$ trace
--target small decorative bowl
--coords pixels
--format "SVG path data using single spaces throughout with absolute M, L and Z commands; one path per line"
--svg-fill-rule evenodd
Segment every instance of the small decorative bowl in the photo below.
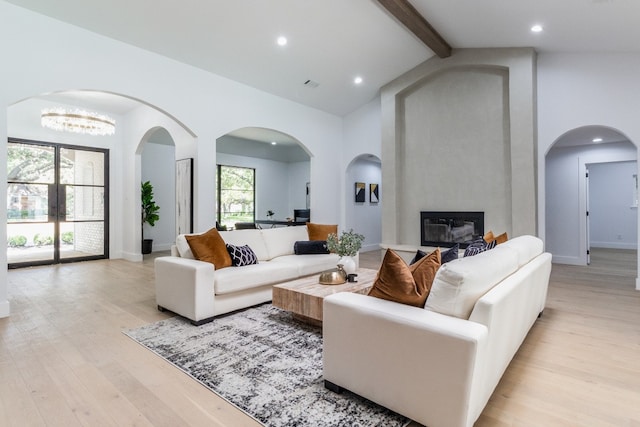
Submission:
M 343 268 L 343 264 L 338 264 L 337 269 L 328 270 L 321 273 L 319 277 L 319 283 L 326 285 L 333 285 L 344 284 L 347 280 L 347 275 Z

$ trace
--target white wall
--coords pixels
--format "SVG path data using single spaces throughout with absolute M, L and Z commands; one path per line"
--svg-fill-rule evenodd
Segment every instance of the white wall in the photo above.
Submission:
M 175 211 L 175 147 L 171 146 L 152 143 L 147 143 L 143 146 L 141 176 L 141 182 L 150 181 L 154 188 L 154 200 L 160 208 L 158 214 L 160 218 L 152 228 L 149 224 L 144 224 L 144 239 L 153 239 L 153 251 L 169 250 L 175 241 L 176 216 Z
M 595 247 L 621 249 L 636 249 L 638 240 L 637 199 L 637 162 L 633 161 L 589 164 L 589 204 L 590 246 Z
M 307 198 L 306 200 L 307 183 L 310 182 L 310 162 L 301 161 L 288 163 L 289 194 L 288 201 L 289 201 L 288 210 L 289 214 L 284 217 L 293 216 L 294 209 L 306 209 Z M 321 188 L 322 182 L 317 183 Z
M 382 178 L 383 168 L 379 162 L 381 157 L 381 112 L 380 97 L 376 98 L 344 118 L 344 155 L 340 162 L 346 173 L 342 174 L 344 178 L 338 198 L 341 206 L 341 222 L 346 230 L 353 229 L 366 237 L 362 251 L 379 249 L 379 245 L 382 241 L 382 206 L 385 201 L 385 190 L 382 186 Z M 380 202 L 376 204 L 369 204 L 369 187 L 366 188 L 366 204 L 356 204 L 354 200 L 354 183 L 356 182 L 378 183 L 380 187 Z M 375 157 L 375 162 L 367 161 L 370 156 Z
M 640 68 L 640 53 L 594 54 L 559 54 L 543 53 L 538 56 L 537 66 L 538 148 L 538 218 L 540 235 L 548 244 L 550 236 L 546 235 L 547 230 L 545 214 L 548 210 L 545 206 L 545 189 L 549 187 L 545 183 L 545 156 L 555 141 L 568 131 L 587 125 L 600 125 L 615 129 L 626 136 L 637 147 L 640 143 L 640 121 L 637 116 L 640 109 L 640 82 L 637 72 Z M 636 288 L 640 290 L 640 281 L 636 280 Z
M 300 140 L 311 154 L 310 181 L 316 183 L 311 203 L 314 220 L 321 222 L 338 222 L 340 207 L 335 201 L 335 194 L 339 192 L 342 173 L 336 158 L 342 155 L 342 118 L 286 100 L 204 71 L 26 10 L 5 2 L 0 2 L 0 47 L 3 63 L 14 65 L 0 67 L 0 107 L 5 109 L 17 102 L 34 96 L 62 90 L 80 89 L 105 91 L 141 100 L 177 119 L 192 137 L 192 141 L 183 146 L 172 133 L 176 148 L 176 159 L 191 157 L 195 158 L 194 230 L 205 230 L 215 225 L 215 194 L 210 188 L 215 179 L 216 139 L 235 129 L 246 127 L 262 127 L 279 130 Z M 158 123 L 149 123 L 143 128 L 138 119 L 144 121 L 145 112 L 135 111 L 128 114 L 123 124 L 123 138 L 113 150 L 121 152 L 121 156 L 112 155 L 111 176 L 122 183 L 112 186 L 111 199 L 122 204 L 113 210 L 112 224 L 119 227 L 110 243 L 129 259 L 140 259 L 139 188 L 141 177 L 141 143 L 149 130 Z M 0 268 L 0 318 L 9 314 L 5 268 Z M 6 114 L 0 114 L 0 140 L 6 141 L 9 135 Z M 6 148 L 0 151 L 0 172 L 6 175 Z M 0 250 L 0 265 L 6 265 L 6 252 Z M 6 228 L 1 228 L 0 241 L 6 241 Z M 0 191 L 6 191 L 6 182 L 0 183 Z M 1 215 L 6 215 L 6 207 L 2 207 Z
M 365 239 L 361 251 L 365 252 L 379 249 L 381 241 L 382 204 L 384 200 L 384 190 L 381 186 L 381 166 L 379 162 L 368 160 L 366 155 L 355 160 L 349 167 L 346 174 L 346 192 L 345 211 L 347 220 L 345 222 L 345 230 L 353 229 L 357 232 L 364 235 Z M 365 191 L 365 203 L 355 203 L 355 182 L 364 182 L 366 186 Z M 377 203 L 371 203 L 370 195 L 369 191 L 371 182 L 379 185 L 379 197 L 380 201 Z

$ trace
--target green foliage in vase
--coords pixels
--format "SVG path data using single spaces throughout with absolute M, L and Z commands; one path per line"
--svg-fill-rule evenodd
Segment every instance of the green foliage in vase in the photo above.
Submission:
M 360 249 L 365 238 L 364 235 L 359 234 L 350 229 L 348 232 L 344 231 L 339 237 L 334 233 L 329 234 L 327 238 L 327 246 L 330 252 L 336 253 L 340 256 L 355 256 Z

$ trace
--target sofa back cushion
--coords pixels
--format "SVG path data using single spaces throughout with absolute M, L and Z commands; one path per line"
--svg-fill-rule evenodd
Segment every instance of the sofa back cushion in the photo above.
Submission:
M 468 319 L 477 300 L 488 291 L 505 278 L 515 272 L 518 268 L 518 254 L 514 249 L 500 246 L 472 257 L 467 257 L 452 261 L 441 266 L 437 273 L 425 305 L 426 309 L 440 313 L 464 319 Z
M 517 254 L 518 258 L 518 266 L 521 267 L 543 252 L 543 241 L 537 237 L 529 235 L 522 235 L 500 244 L 500 247 L 512 248 Z
M 188 242 L 187 243 L 186 234 L 182 234 L 177 236 L 176 241 L 176 248 L 180 256 L 180 257 L 190 259 L 195 259 Z M 194 233 L 193 235 L 202 234 L 200 233 Z
M 262 233 L 263 230 L 257 229 L 244 229 L 240 230 L 224 231 L 219 232 L 226 244 L 237 246 L 241 246 L 248 245 L 257 257 L 258 261 L 265 261 L 270 259 L 269 256 Z
M 294 254 L 294 245 L 296 241 L 308 240 L 307 229 L 303 226 L 290 226 L 286 227 L 266 229 L 261 230 L 264 240 L 269 258 L 267 259 L 272 259 L 279 256 Z

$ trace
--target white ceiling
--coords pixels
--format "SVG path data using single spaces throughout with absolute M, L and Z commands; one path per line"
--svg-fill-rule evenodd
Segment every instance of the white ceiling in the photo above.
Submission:
M 271 93 L 338 115 L 345 115 L 374 98 L 380 87 L 432 56 L 432 52 L 382 8 L 376 0 L 194 0 L 112 0 L 106 1 L 68 0 L 7 0 L 12 3 L 232 79 Z M 640 52 L 640 0 L 458 0 L 452 1 L 410 0 L 416 8 L 454 48 L 531 46 L 542 52 Z M 290 43 L 284 47 L 276 46 L 276 38 L 281 35 L 288 37 Z M 528 30 L 535 23 L 545 26 L 544 33 L 534 34 Z M 309 79 L 319 83 L 318 88 L 310 88 L 302 84 Z M 352 78 L 361 75 L 365 83 L 356 87 Z

